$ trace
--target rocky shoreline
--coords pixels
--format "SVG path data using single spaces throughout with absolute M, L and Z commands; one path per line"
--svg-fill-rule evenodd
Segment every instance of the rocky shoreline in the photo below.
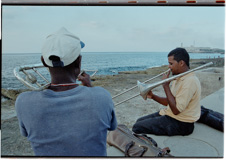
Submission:
M 22 136 L 20 134 L 18 123 L 14 107 L 16 97 L 22 92 L 27 90 L 8 90 L 1 88 L 1 128 L 1 150 L 2 156 L 33 156 L 33 152 L 28 141 Z M 121 72 L 117 75 L 108 75 L 96 76 L 92 77 L 92 81 L 93 86 L 100 86 L 104 88 L 110 92 L 112 96 L 122 92 L 136 85 L 137 80 L 142 82 L 155 76 L 163 71 L 167 70 L 168 66 L 156 67 L 141 71 L 137 71 Z M 212 61 L 215 65 L 210 66 L 211 69 L 204 71 L 197 71 L 196 74 L 200 80 L 202 88 L 202 98 L 207 96 L 224 87 L 224 58 L 218 58 L 216 59 L 199 59 L 191 60 L 191 69 Z M 162 106 L 150 100 L 144 101 L 140 96 L 115 107 L 116 114 L 118 122 L 127 125 L 130 129 L 138 117 L 155 112 L 159 110 Z M 137 89 L 132 90 L 132 91 L 113 100 L 115 104 L 129 97 L 138 93 Z M 164 94 L 161 85 L 152 91 L 160 95 Z M 161 80 L 161 78 L 157 78 L 157 79 L 150 82 L 151 83 Z

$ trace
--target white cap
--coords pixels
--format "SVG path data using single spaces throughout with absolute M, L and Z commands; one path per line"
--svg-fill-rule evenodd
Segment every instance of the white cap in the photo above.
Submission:
M 51 34 L 48 36 L 47 37 L 42 49 L 42 55 L 46 64 L 51 67 L 63 67 L 68 65 L 75 61 L 80 54 L 81 50 L 85 45 L 78 37 L 69 32 L 63 27 L 64 28 L 62 28 L 56 32 Z M 49 60 L 50 56 L 56 56 L 60 58 L 60 61 L 54 62 L 56 61 Z

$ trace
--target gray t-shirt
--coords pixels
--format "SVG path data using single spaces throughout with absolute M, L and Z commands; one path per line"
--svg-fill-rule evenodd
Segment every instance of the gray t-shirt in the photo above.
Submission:
M 25 92 L 19 95 L 15 105 L 21 133 L 24 136 L 30 141 L 36 156 L 106 156 L 106 142 L 107 130 L 113 130 L 117 127 L 117 123 L 114 110 L 114 105 L 111 97 L 108 91 L 100 87 L 90 87 L 78 86 L 76 88 L 60 92 L 55 92 L 48 89 L 41 91 L 35 91 Z

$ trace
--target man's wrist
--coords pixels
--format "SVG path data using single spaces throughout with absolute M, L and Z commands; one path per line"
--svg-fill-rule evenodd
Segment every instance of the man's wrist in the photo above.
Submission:
M 90 83 L 83 84 L 85 85 L 83 86 L 92 87 L 91 81 Z
M 92 87 L 92 85 L 90 84 L 88 84 L 87 87 Z

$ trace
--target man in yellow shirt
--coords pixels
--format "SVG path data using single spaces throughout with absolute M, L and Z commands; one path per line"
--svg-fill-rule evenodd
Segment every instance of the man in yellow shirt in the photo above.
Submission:
M 166 135 L 170 136 L 177 135 L 188 135 L 192 133 L 194 129 L 194 123 L 199 119 L 201 111 L 200 103 L 201 91 L 201 87 L 200 83 L 198 79 L 194 73 L 189 73 L 172 81 L 172 87 L 169 86 L 170 82 L 164 83 L 163 86 L 166 96 L 167 97 L 160 97 L 154 94 L 150 91 L 148 94 L 148 98 L 152 99 L 161 104 L 168 107 L 163 109 L 158 112 L 139 118 L 133 127 L 133 132 L 137 133 L 141 133 L 161 135 Z M 189 64 L 189 55 L 185 49 L 181 48 L 177 48 L 172 50 L 168 55 L 169 68 L 173 75 L 177 75 L 185 72 L 190 69 Z M 163 76 L 163 80 L 169 77 L 170 71 L 168 74 Z

